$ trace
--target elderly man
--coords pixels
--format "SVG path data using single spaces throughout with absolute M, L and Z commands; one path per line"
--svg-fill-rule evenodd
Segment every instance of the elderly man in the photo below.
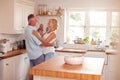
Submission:
M 36 22 L 37 22 L 36 16 L 33 15 L 35 14 L 30 14 L 28 17 L 28 25 L 25 30 L 25 34 L 26 48 L 28 54 L 29 60 L 30 58 L 30 63 L 31 67 L 36 65 L 44 61 L 45 59 L 42 49 L 41 45 L 45 44 L 43 45 L 45 46 L 49 46 L 54 45 L 46 42 L 44 41 L 46 40 L 40 39 L 42 40 L 37 39 L 32 33 L 35 29 L 36 31 L 36 27 L 34 26 L 36 26 Z

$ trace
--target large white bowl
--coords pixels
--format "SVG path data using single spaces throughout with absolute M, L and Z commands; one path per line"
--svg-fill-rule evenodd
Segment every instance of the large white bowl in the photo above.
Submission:
M 82 64 L 84 57 L 82 56 L 66 56 L 65 55 L 64 60 L 66 64 L 74 65 L 78 65 Z

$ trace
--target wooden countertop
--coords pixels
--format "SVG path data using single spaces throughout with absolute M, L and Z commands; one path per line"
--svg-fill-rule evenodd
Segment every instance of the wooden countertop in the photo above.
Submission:
M 117 50 L 112 49 L 108 49 L 104 52 L 108 55 L 116 55 L 118 53 Z
M 101 80 L 102 71 L 103 71 L 104 62 L 104 58 L 95 58 L 85 57 L 82 65 L 78 65 L 76 66 L 65 64 L 64 60 L 64 56 L 56 56 L 52 58 L 47 61 L 44 62 L 30 69 L 30 74 L 40 76 L 48 76 L 53 77 L 66 78 L 80 80 Z
M 72 48 L 74 49 L 70 48 L 64 48 L 62 49 L 58 50 L 60 49 L 54 51 L 57 52 L 65 52 L 78 53 L 86 53 L 87 50 L 80 49 L 76 49 Z
M 6 53 L 5 53 L 2 55 L 0 57 L 1 58 L 3 59 L 11 57 L 25 53 L 26 53 L 26 50 L 24 49 L 20 49 L 18 50 L 10 51 Z

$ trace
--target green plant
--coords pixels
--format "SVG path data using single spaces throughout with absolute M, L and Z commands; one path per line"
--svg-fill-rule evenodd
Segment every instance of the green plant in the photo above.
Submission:
M 87 44 L 89 41 L 89 37 L 88 36 L 84 38 L 83 41 L 85 41 Z

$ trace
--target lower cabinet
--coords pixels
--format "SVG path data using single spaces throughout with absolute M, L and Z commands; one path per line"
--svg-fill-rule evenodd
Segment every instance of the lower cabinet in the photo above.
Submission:
M 27 55 L 28 54 L 22 54 L 18 56 L 17 57 L 16 61 L 15 65 L 16 63 L 15 67 L 16 71 L 16 76 L 15 74 L 16 78 L 15 80 L 28 80 L 29 74 L 29 70 L 30 64 L 29 63 L 29 59 Z
M 116 78 L 118 77 L 117 72 L 119 72 L 118 68 L 117 70 L 117 64 L 118 66 L 119 62 L 117 62 L 117 58 L 118 54 L 117 56 L 115 55 L 108 55 L 108 68 L 109 70 L 108 75 L 109 79 L 107 80 L 120 80 Z
M 15 57 L 10 58 L 4 59 L 0 61 L 1 71 L 0 69 L 1 73 L 1 79 L 0 80 L 15 80 Z
M 11 57 L 6 59 L 0 60 L 0 80 L 28 80 L 28 75 L 29 67 L 30 63 L 29 65 L 29 60 L 27 54 L 23 54 L 13 57 Z

